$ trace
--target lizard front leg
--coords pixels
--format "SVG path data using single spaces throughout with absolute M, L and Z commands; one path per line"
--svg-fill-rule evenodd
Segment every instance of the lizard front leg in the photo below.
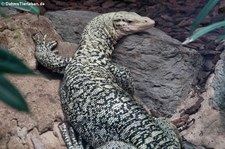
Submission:
M 47 68 L 55 72 L 62 73 L 64 73 L 64 70 L 67 65 L 72 59 L 73 58 L 67 58 L 54 54 L 57 52 L 55 51 L 51 51 L 57 46 L 57 42 L 55 41 L 48 42 L 46 45 L 46 34 L 42 40 L 37 33 L 32 36 L 32 38 L 36 45 L 35 55 L 38 62 Z
M 122 66 L 118 66 L 114 64 L 108 64 L 107 67 L 114 76 L 116 80 L 116 83 L 127 92 L 132 96 L 134 95 L 134 89 L 133 80 L 130 72 L 127 68 Z

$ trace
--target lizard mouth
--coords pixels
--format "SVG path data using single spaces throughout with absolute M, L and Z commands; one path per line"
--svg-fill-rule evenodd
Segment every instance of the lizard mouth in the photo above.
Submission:
M 150 28 L 154 26 L 155 25 L 155 21 L 147 17 L 143 17 L 143 21 L 139 23 L 143 25 L 140 25 L 139 30 L 139 31 L 142 30 L 142 31 Z
M 142 17 L 144 18 L 140 21 L 136 22 L 129 26 L 125 27 L 124 26 L 124 31 L 128 33 L 129 34 L 130 34 L 142 31 L 149 29 L 153 27 L 155 23 L 155 21 L 147 17 Z

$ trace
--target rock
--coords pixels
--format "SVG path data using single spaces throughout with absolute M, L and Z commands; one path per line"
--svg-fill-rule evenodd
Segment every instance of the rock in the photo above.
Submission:
M 135 3 L 137 1 L 135 0 L 123 0 L 126 2 Z
M 212 148 L 208 148 L 207 146 L 207 148 L 203 146 L 197 146 L 193 144 L 191 144 L 191 143 L 186 141 L 185 139 L 183 142 L 182 140 L 182 145 L 183 149 L 214 149 Z
M 54 24 L 55 28 L 60 35 L 61 35 L 63 40 L 67 42 L 75 43 L 78 44 L 81 38 L 81 34 L 84 27 L 92 18 L 98 15 L 99 14 L 95 12 L 81 11 L 77 11 L 67 10 L 69 11 L 65 11 L 49 12 L 44 15 L 49 18 L 52 22 Z M 65 20 L 68 19 L 67 21 Z M 78 13 L 75 13 L 76 12 Z
M 41 139 L 38 131 L 37 128 L 33 128 L 32 131 L 29 132 L 27 136 L 27 138 L 29 146 L 33 146 L 34 149 L 45 149 L 45 146 L 44 145 L 41 141 Z
M 151 109 L 158 111 L 163 115 L 170 116 L 174 113 L 178 104 L 187 97 L 188 92 L 190 91 L 191 85 L 196 76 L 201 65 L 202 57 L 194 50 L 185 48 L 180 46 L 180 42 L 170 37 L 156 28 L 149 30 L 145 33 L 141 33 L 129 36 L 124 38 L 119 42 L 113 55 L 113 62 L 128 67 L 131 71 L 134 79 L 136 90 L 136 95 Z M 97 13 L 82 11 L 58 11 L 56 12 L 49 12 L 45 14 L 53 23 L 56 27 L 57 30 L 65 41 L 70 42 L 79 43 L 80 35 L 85 24 L 92 18 L 97 15 Z
M 122 2 L 121 2 L 117 4 L 113 7 L 117 8 L 126 7 L 128 5 L 126 3 Z
M 183 18 L 185 19 L 178 24 L 176 25 L 181 28 L 187 26 L 191 26 L 191 25 L 193 21 L 193 20 L 194 19 L 190 18 L 186 17 L 188 18 Z
M 45 147 L 42 142 L 35 137 L 32 137 L 32 142 L 34 146 L 35 149 L 45 149 Z
M 19 138 L 14 136 L 12 137 L 11 137 L 8 143 L 8 148 L 11 149 L 29 149 L 28 146 L 23 145 Z
M 60 42 L 60 43 L 57 47 L 58 50 L 59 48 L 58 54 L 63 56 L 66 57 L 71 57 L 74 53 L 77 48 L 78 48 L 78 44 L 67 42 Z
M 63 117 L 58 91 L 60 83 L 60 79 L 55 79 L 54 74 L 47 78 L 39 73 L 40 74 L 35 76 L 13 75 L 7 75 L 7 77 L 21 92 L 28 104 L 31 112 L 31 114 L 16 111 L 2 103 L 0 103 L 0 116 L 3 121 L 0 122 L 0 148 L 5 149 L 5 148 L 26 149 L 34 148 L 39 149 L 48 149 L 49 144 L 41 139 L 40 134 L 47 133 L 47 134 L 52 133 L 53 127 L 57 121 L 62 121 Z M 48 35 L 48 40 L 53 39 L 59 41 L 59 46 L 72 51 L 76 48 L 76 44 L 63 43 L 61 38 L 54 29 L 53 25 L 51 23 L 46 17 L 40 16 L 38 21 L 37 16 L 29 14 L 19 14 L 11 16 L 10 18 L 0 18 L 0 45 L 5 47 L 31 68 L 36 70 L 37 64 L 34 55 L 34 44 L 31 38 L 31 35 L 38 32 L 41 32 Z M 49 138 L 56 143 L 51 142 L 51 144 L 56 144 L 58 148 L 64 148 L 63 140 L 59 141 L 62 138 L 58 137 L 57 140 L 54 138 Z M 67 51 L 59 49 L 59 53 L 66 56 L 63 52 Z
M 105 1 L 102 5 L 102 8 L 106 8 L 104 9 L 112 7 L 116 4 L 116 2 L 112 0 L 107 0 L 109 1 Z
M 129 68 L 133 74 L 136 90 L 136 94 L 148 107 L 165 115 L 171 115 L 175 112 L 177 105 L 179 105 L 182 100 L 185 99 L 190 91 L 192 82 L 196 77 L 202 61 L 201 57 L 195 50 L 189 49 L 179 46 L 179 42 L 171 38 L 161 31 L 154 28 L 148 31 L 148 35 L 131 35 L 120 42 L 124 43 L 118 45 L 114 55 L 114 61 Z
M 27 133 L 27 129 L 28 128 L 24 127 L 22 129 L 19 127 L 18 126 L 17 133 L 18 138 L 19 137 L 23 144 L 27 143 L 26 142 L 25 140 L 26 138 Z
M 48 132 L 42 134 L 40 137 L 43 143 L 44 145 L 45 143 L 45 147 L 49 149 L 56 149 L 60 147 L 58 146 L 61 146 L 59 139 L 54 135 L 52 131 L 48 131 Z
M 101 0 L 97 0 L 99 1 L 93 0 L 88 0 L 82 3 L 84 4 L 82 5 L 86 6 L 91 7 L 89 6 L 94 6 L 99 5 L 103 2 L 105 1 Z
M 225 138 L 224 140 L 225 132 L 224 126 L 225 122 L 225 114 L 215 109 L 211 106 L 209 101 L 213 94 L 213 89 L 208 86 L 212 80 L 212 76 L 208 80 L 206 87 L 208 89 L 200 95 L 204 100 L 201 104 L 201 107 L 198 112 L 193 115 L 190 115 L 190 119 L 195 119 L 195 123 L 186 130 L 182 131 L 181 134 L 182 138 L 184 138 L 189 142 L 198 146 L 203 146 L 207 148 L 208 149 L 224 149 L 225 143 Z M 197 101 L 198 101 L 199 97 L 197 96 L 189 95 L 191 96 L 181 103 L 181 105 L 177 108 L 177 112 L 179 116 L 180 114 L 179 110 L 180 111 L 182 111 Z M 173 116 L 176 117 L 176 115 Z M 187 148 L 188 149 L 191 147 Z
M 210 99 L 210 101 L 212 106 L 217 109 L 222 111 L 225 112 L 225 97 L 224 99 L 225 91 L 225 58 L 225 51 L 223 51 L 220 56 L 220 60 L 217 63 L 215 67 L 215 71 L 214 72 L 211 76 L 212 79 L 211 80 L 208 85 L 208 89 L 209 87 L 212 91 L 211 101 Z
M 164 14 L 166 15 L 161 15 L 161 18 L 165 20 L 165 21 L 172 22 L 173 22 L 173 18 L 171 16 Z
M 201 105 L 201 107 L 197 113 L 193 115 L 190 116 L 191 119 L 195 119 L 195 123 L 189 129 L 182 132 L 181 135 L 187 140 L 195 144 L 196 145 L 202 145 L 207 146 L 207 148 L 219 149 L 223 149 L 225 145 L 225 138 L 224 140 L 225 132 L 225 126 L 224 128 L 225 120 L 225 109 L 224 111 L 225 105 L 224 103 L 225 101 L 224 97 L 225 93 L 225 80 L 224 82 L 225 74 L 225 63 L 224 65 L 225 57 L 225 51 L 223 51 L 220 56 L 220 59 L 216 64 L 214 72 L 208 77 L 205 87 L 205 91 L 200 95 L 204 100 Z M 177 111 L 180 111 L 184 109 L 189 105 L 193 104 L 199 97 L 193 96 L 195 97 L 190 97 L 185 100 L 178 108 Z

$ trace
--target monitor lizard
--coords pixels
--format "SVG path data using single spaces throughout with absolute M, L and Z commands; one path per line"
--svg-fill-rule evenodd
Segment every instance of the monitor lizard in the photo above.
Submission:
M 131 75 L 127 68 L 111 63 L 111 56 L 114 49 L 114 46 L 121 37 L 148 29 L 154 26 L 155 22 L 150 18 L 141 16 L 134 12 L 119 11 L 99 15 L 89 22 L 83 31 L 81 40 L 79 46 L 72 58 L 66 58 L 58 55 L 52 50 L 57 44 L 56 40 L 46 43 L 46 35 L 42 40 L 37 33 L 32 37 L 36 45 L 35 56 L 39 63 L 53 71 L 64 74 L 60 89 L 61 103 L 63 111 L 67 120 L 73 128 L 69 131 L 64 123 L 60 126 L 65 143 L 69 149 L 76 149 L 85 148 L 84 145 L 77 140 L 85 140 L 90 148 L 107 149 L 113 148 L 164 149 L 180 149 L 181 147 L 178 132 L 174 126 L 164 118 L 156 118 L 150 115 L 138 104 L 134 101 L 134 88 Z

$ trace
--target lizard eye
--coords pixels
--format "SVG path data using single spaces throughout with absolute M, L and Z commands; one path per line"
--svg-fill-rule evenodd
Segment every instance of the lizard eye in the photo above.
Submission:
M 120 19 L 115 19 L 114 22 L 120 22 L 122 20 Z
M 128 23 L 132 23 L 134 21 L 130 20 L 127 20 Z

